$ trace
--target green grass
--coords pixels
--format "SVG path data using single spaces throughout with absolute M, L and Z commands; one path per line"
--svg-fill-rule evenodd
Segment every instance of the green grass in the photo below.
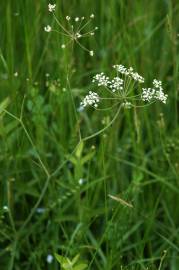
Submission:
M 72 53 L 68 48 L 61 50 L 62 37 L 53 33 L 47 34 L 43 29 L 46 24 L 55 24 L 47 9 L 48 1 L 3 0 L 1 4 L 0 13 L 0 172 L 0 269 L 5 270 L 33 270 L 46 269 L 53 270 L 61 269 L 56 259 L 50 264 L 46 262 L 47 255 L 57 253 L 72 259 L 79 253 L 81 261 L 87 263 L 89 270 L 102 270 L 179 269 L 179 216 L 178 212 L 179 198 L 179 130 L 178 123 L 179 25 L 179 5 L 177 1 L 165 0 L 141 0 L 135 1 L 109 0 L 85 0 L 57 1 L 57 15 L 63 21 L 66 15 L 88 17 L 91 13 L 95 14 L 94 25 L 100 28 L 94 38 L 87 38 L 81 43 L 96 53 L 93 58 L 76 44 Z M 90 109 L 78 113 L 79 102 L 93 86 L 91 82 L 93 74 L 104 71 L 112 75 L 112 65 L 118 63 L 133 67 L 143 75 L 149 84 L 155 78 L 161 79 L 169 96 L 166 105 L 158 103 L 140 109 L 122 110 L 112 125 L 103 132 L 79 144 L 79 130 L 85 139 L 101 129 L 113 119 L 116 111 L 99 112 Z M 120 197 L 124 202 L 113 200 L 107 194 Z M 37 213 L 38 208 L 45 208 L 45 213 Z M 161 262 L 164 250 L 168 250 L 162 264 Z M 67 82 L 67 65 L 70 65 L 69 78 Z M 82 178 L 86 180 L 81 187 L 78 182 Z M 9 211 L 4 210 L 3 206 L 8 206 Z M 44 75 L 50 73 L 49 79 Z M 18 77 L 13 75 L 18 71 Z

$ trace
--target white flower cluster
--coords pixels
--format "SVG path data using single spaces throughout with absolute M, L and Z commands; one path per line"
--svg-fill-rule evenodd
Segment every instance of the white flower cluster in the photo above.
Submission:
M 144 78 L 136 72 L 131 72 L 130 75 L 134 80 L 140 83 L 144 83 Z
M 154 87 L 157 88 L 162 88 L 162 82 L 160 80 L 154 79 L 153 82 Z
M 154 98 L 155 94 L 155 89 L 151 88 L 142 88 L 142 93 L 141 97 L 143 101 L 149 101 L 149 102 Z
M 132 107 L 132 103 L 127 101 L 126 101 L 122 103 L 123 107 L 127 109 L 130 109 Z
M 113 65 L 113 68 L 117 70 L 117 72 L 122 73 L 120 74 L 128 75 L 129 73 L 127 68 L 122 65 Z
M 93 77 L 92 83 L 97 83 L 98 86 L 102 86 L 107 87 L 113 92 L 116 92 L 118 90 L 122 90 L 123 88 L 123 79 L 122 79 L 119 77 L 118 76 L 113 78 L 112 80 L 108 79 L 110 78 L 104 74 L 104 72 L 97 74 Z
M 102 72 L 103 73 L 96 74 L 93 78 L 92 82 L 95 83 L 93 82 L 97 82 L 98 87 L 99 86 L 103 86 L 108 87 L 108 86 L 110 83 L 109 77 L 108 77 Z
M 49 12 L 51 12 L 55 11 L 56 5 L 57 4 L 50 4 L 49 2 L 48 7 Z
M 166 104 L 166 103 L 168 96 L 166 93 L 165 95 L 162 88 L 158 89 L 160 90 L 156 90 L 155 98 L 165 104 Z
M 158 100 L 164 103 L 165 105 L 168 95 L 163 92 L 162 82 L 158 80 L 154 79 L 153 82 L 153 88 L 142 88 L 142 94 L 141 96 L 142 100 L 147 101 Z
M 123 88 L 123 79 L 122 79 L 118 77 L 114 77 L 112 81 L 111 80 L 109 88 L 113 91 L 111 92 L 116 92 L 118 90 L 122 90 Z
M 91 106 L 98 107 L 98 104 L 100 100 L 99 96 L 96 92 L 90 91 L 89 90 L 89 94 L 85 96 L 85 97 L 81 103 L 80 105 L 83 107 L 85 107 L 89 105 Z
M 118 72 L 125 75 L 125 76 L 129 76 L 130 77 L 134 80 L 140 83 L 144 83 L 144 78 L 136 72 L 135 73 L 132 67 L 129 68 L 129 69 L 122 65 L 113 65 L 113 68 L 117 70 L 117 72 Z

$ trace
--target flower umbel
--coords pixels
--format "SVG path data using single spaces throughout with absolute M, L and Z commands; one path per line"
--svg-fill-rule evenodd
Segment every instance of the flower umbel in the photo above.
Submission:
M 109 109 L 122 103 L 123 108 L 140 107 L 146 106 L 146 104 L 140 104 L 144 102 L 152 103 L 157 100 L 163 103 L 167 103 L 166 102 L 168 95 L 163 92 L 162 82 L 156 79 L 153 80 L 153 88 L 141 88 L 139 84 L 144 83 L 145 79 L 135 71 L 132 67 L 128 68 L 122 65 L 114 65 L 113 67 L 117 72 L 117 76 L 110 78 L 103 72 L 96 74 L 93 78 L 92 82 L 97 84 L 98 87 L 103 88 L 108 91 L 103 91 L 103 96 L 100 96 L 95 92 L 90 91 L 88 95 L 84 99 L 81 103 L 81 105 L 84 109 L 87 105 L 97 108 L 100 101 L 104 100 L 108 100 L 112 103 L 114 103 Z
M 85 17 L 77 17 L 73 18 L 68 15 L 64 18 L 66 22 L 62 22 L 56 17 L 55 12 L 56 4 L 48 4 L 48 8 L 49 12 L 51 12 L 59 28 L 60 29 L 53 29 L 48 25 L 43 29 L 47 32 L 51 32 L 52 31 L 57 33 L 63 36 L 64 38 L 69 40 L 67 42 L 62 44 L 61 47 L 63 49 L 67 47 L 70 43 L 74 43 L 74 42 L 79 45 L 82 49 L 88 52 L 90 56 L 94 56 L 94 51 L 87 48 L 81 43 L 81 39 L 87 37 L 94 36 L 96 30 L 97 32 L 98 28 L 99 27 L 95 27 L 91 29 L 90 28 L 90 24 L 94 18 L 94 14 L 90 14 L 89 18 L 85 19 Z

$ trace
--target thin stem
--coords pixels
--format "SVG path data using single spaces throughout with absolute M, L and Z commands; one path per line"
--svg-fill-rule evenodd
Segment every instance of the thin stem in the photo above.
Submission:
M 14 268 L 14 263 L 16 251 L 17 241 L 17 239 L 15 239 L 14 242 L 11 254 L 11 257 L 9 265 L 8 270 L 13 270 Z
M 62 35 L 69 37 L 69 34 L 66 34 L 57 30 L 51 30 L 51 32 L 55 32 Z
M 81 31 L 81 30 L 85 28 L 91 21 L 91 19 L 89 19 L 79 30 L 80 33 Z
M 118 104 L 122 102 L 118 102 L 113 105 L 113 106 L 102 109 L 97 108 L 93 106 L 92 106 L 95 110 L 100 111 L 105 111 L 110 110 L 118 105 L 120 105 Z
M 37 150 L 35 145 L 32 140 L 23 122 L 20 120 L 21 125 L 24 130 L 25 133 L 28 139 L 32 146 L 36 151 L 37 157 L 43 169 L 47 176 L 48 178 L 50 175 L 46 167 L 41 159 L 41 158 Z
M 90 50 L 89 50 L 85 47 L 76 39 L 75 38 L 76 43 L 83 49 L 88 52 L 90 52 Z
M 19 122 L 23 129 L 32 147 L 35 149 L 37 156 L 38 159 L 40 164 L 41 164 L 42 168 L 47 176 L 48 178 L 50 174 L 49 173 L 39 154 L 37 149 L 35 145 L 32 140 L 32 139 L 27 130 L 22 120 L 11 113 L 5 109 L 3 111 L 14 119 Z
M 23 116 L 24 107 L 25 99 L 26 96 L 24 95 L 21 108 L 20 118 L 18 119 L 22 120 Z
M 158 270 L 161 270 L 162 268 L 162 264 L 167 254 L 167 252 L 168 251 L 164 250 L 163 255 L 161 258 L 160 263 Z
M 82 138 L 83 141 L 86 141 L 99 135 L 109 128 L 111 126 L 118 116 L 122 106 L 120 105 L 115 115 L 108 125 L 102 129 L 91 135 L 86 137 Z
M 21 227 L 19 231 L 19 234 L 21 234 L 21 233 L 26 226 L 28 224 L 35 212 L 42 200 L 45 194 L 49 184 L 49 182 L 51 178 L 49 175 L 46 180 L 45 184 L 40 195 L 40 196 L 35 204 L 31 210 L 30 214 L 28 216 Z
M 11 226 L 14 233 L 16 235 L 17 232 L 16 231 L 15 225 L 11 211 L 10 206 L 9 208 L 8 213 Z
M 154 101 L 147 104 L 139 106 L 141 105 L 135 105 L 131 104 L 132 107 L 138 108 L 142 108 L 150 105 L 156 101 Z
M 61 29 L 69 35 L 71 35 L 71 33 L 63 27 L 63 26 L 59 21 L 56 16 L 54 12 L 53 13 L 54 18 L 57 23 L 61 28 Z

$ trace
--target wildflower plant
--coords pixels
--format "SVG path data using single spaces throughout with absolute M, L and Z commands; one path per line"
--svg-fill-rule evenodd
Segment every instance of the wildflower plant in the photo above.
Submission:
M 155 79 L 153 81 L 153 86 L 150 88 L 145 88 L 141 87 L 145 81 L 144 77 L 140 75 L 131 67 L 127 68 L 122 65 L 114 65 L 113 67 L 116 73 L 114 77 L 110 78 L 102 72 L 94 76 L 92 82 L 97 85 L 98 91 L 91 90 L 84 98 L 81 103 L 81 106 L 84 108 L 88 106 L 92 106 L 96 109 L 106 100 L 112 101 L 112 105 L 109 109 L 120 104 L 126 108 L 146 106 L 156 101 L 159 101 L 165 104 L 167 99 L 167 94 L 164 93 L 163 89 L 162 82 Z
M 64 23 L 59 20 L 55 14 L 56 4 L 48 4 L 48 9 L 50 13 L 52 13 L 53 17 L 57 24 L 59 28 L 60 29 L 54 29 L 49 25 L 48 25 L 44 27 L 44 31 L 49 32 L 55 32 L 64 37 L 67 42 L 61 44 L 61 48 L 64 49 L 69 45 L 72 44 L 72 45 L 75 43 L 80 46 L 83 50 L 88 52 L 90 56 L 94 56 L 94 51 L 87 48 L 80 42 L 82 38 L 94 36 L 96 31 L 98 30 L 98 27 L 94 27 L 90 30 L 89 27 L 95 17 L 93 13 L 88 17 L 90 18 L 85 18 L 84 16 L 80 17 L 76 17 L 72 18 L 72 17 L 67 15 L 64 19 L 65 21 Z

